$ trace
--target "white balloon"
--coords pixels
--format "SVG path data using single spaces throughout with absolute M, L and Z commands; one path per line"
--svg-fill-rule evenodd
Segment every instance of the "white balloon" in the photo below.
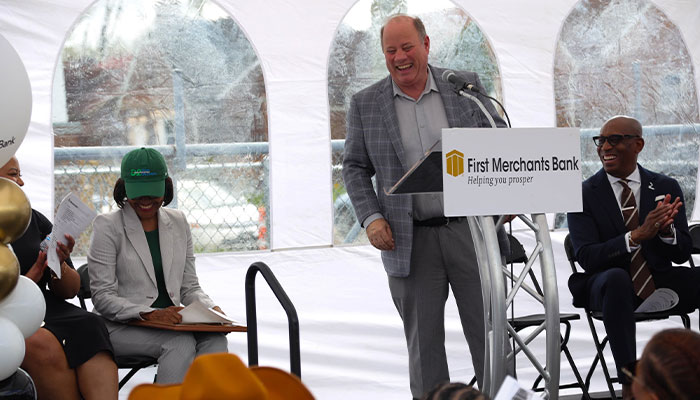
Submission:
M 25 67 L 16 51 L 4 37 L 0 34 L 0 154 L 0 166 L 4 165 L 15 153 L 25 137 L 30 121 L 32 105 L 32 96 L 30 82 Z
M 23 360 L 25 352 L 25 343 L 22 334 L 16 326 L 8 319 L 0 317 L 0 381 L 4 380 L 16 372 Z
M 46 306 L 44 298 L 39 288 L 35 282 L 21 274 L 15 288 L 8 296 L 0 302 L 0 317 L 5 318 L 13 322 L 21 332 L 25 339 L 34 334 L 41 324 L 45 316 Z

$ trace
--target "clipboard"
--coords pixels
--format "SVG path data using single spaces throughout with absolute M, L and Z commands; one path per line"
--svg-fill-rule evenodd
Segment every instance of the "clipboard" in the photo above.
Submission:
M 153 321 L 135 320 L 128 322 L 128 325 L 135 326 L 158 329 L 177 331 L 202 332 L 220 332 L 224 333 L 235 332 L 247 332 L 247 327 L 245 326 L 224 324 L 175 324 Z
M 441 142 L 438 141 L 425 153 L 423 157 L 419 160 L 388 190 L 385 189 L 385 194 L 390 195 L 425 193 L 443 193 L 442 166 L 442 151 L 436 149 Z

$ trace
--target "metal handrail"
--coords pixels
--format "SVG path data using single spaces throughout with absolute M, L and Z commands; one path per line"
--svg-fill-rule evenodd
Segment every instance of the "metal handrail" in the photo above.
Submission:
M 292 373 L 301 379 L 299 322 L 296 310 L 293 304 L 269 267 L 264 263 L 259 261 L 251 264 L 246 274 L 245 283 L 246 311 L 248 351 L 248 360 L 249 366 L 258 366 L 258 345 L 257 318 L 255 294 L 255 279 L 257 272 L 261 273 L 270 288 L 280 303 L 287 315 L 289 330 L 290 356 L 290 368 Z

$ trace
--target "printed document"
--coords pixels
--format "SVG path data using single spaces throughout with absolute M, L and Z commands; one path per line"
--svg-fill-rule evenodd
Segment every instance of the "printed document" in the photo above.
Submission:
M 506 376 L 501 386 L 498 391 L 494 400 L 527 400 L 531 399 L 538 398 L 534 392 L 520 385 L 517 380 L 510 376 Z
M 61 278 L 61 270 L 58 256 L 56 252 L 57 245 L 57 241 L 67 245 L 65 234 L 68 234 L 77 240 L 80 235 L 91 224 L 97 213 L 82 202 L 75 194 L 71 192 L 63 198 L 58 208 L 53 225 L 53 229 L 50 235 L 51 239 L 48 246 L 47 255 L 48 265 L 54 272 L 58 278 Z
M 208 324 L 229 324 L 240 325 L 240 323 L 213 309 L 208 307 L 203 303 L 199 301 L 195 301 L 178 312 L 182 315 L 182 324 L 199 324 L 203 323 Z
M 677 305 L 679 301 L 679 297 L 677 293 L 671 289 L 667 288 L 657 288 L 650 296 L 645 299 L 635 311 L 639 313 L 658 312 L 670 310 Z

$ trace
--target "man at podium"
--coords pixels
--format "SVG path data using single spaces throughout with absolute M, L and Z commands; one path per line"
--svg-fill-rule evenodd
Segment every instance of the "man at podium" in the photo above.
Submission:
M 475 103 L 455 93 L 451 84 L 439 79 L 444 70 L 428 64 L 430 40 L 420 19 L 404 15 L 396 15 L 389 18 L 381 29 L 381 42 L 387 68 L 390 75 L 353 96 L 347 118 L 347 133 L 343 166 L 343 178 L 358 219 L 366 230 L 370 243 L 381 251 L 393 301 L 403 321 L 409 356 L 410 385 L 413 398 L 420 398 L 436 385 L 449 380 L 444 343 L 444 308 L 450 286 L 456 300 L 465 337 L 468 343 L 479 384 L 482 384 L 484 361 L 484 318 L 478 265 L 468 223 L 464 217 L 444 217 L 442 193 L 387 196 L 383 191 L 393 186 L 416 161 L 435 143 L 441 139 L 441 129 L 449 127 L 489 127 L 490 123 Z M 476 74 L 472 72 L 457 72 L 457 76 L 485 91 Z M 506 126 L 489 101 L 479 95 L 499 127 Z M 377 191 L 373 188 L 372 177 L 376 177 Z

